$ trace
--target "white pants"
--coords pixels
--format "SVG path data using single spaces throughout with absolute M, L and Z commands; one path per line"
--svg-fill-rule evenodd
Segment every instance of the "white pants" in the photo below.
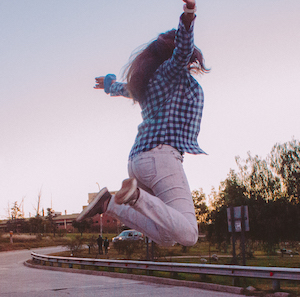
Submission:
M 198 228 L 191 193 L 186 176 L 183 169 L 182 162 L 183 158 L 179 152 L 171 146 L 165 145 L 161 145 L 149 151 L 137 155 L 128 165 L 129 177 L 136 177 L 140 191 L 140 196 L 134 206 L 115 204 L 113 195 L 106 213 L 119 219 L 126 225 L 143 233 L 157 243 L 163 246 L 170 246 L 176 243 L 186 246 L 192 246 L 198 241 Z

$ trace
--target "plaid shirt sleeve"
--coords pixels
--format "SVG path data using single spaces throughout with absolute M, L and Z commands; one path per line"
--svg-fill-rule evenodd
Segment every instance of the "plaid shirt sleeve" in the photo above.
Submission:
M 121 96 L 129 98 L 131 98 L 130 94 L 127 88 L 127 84 L 125 83 L 116 82 L 112 84 L 110 88 L 110 95 L 113 96 Z
M 160 65 L 149 81 L 144 100 L 140 102 L 142 113 L 143 122 L 139 125 L 136 139 L 129 156 L 129 159 L 144 151 L 150 150 L 161 144 L 166 144 L 176 148 L 181 154 L 185 152 L 195 154 L 205 153 L 198 145 L 197 139 L 200 129 L 204 100 L 202 88 L 198 83 L 191 75 L 187 67 L 194 49 L 194 37 L 193 33 L 194 25 L 194 20 L 187 31 L 181 18 L 179 24 L 175 39 L 175 48 L 171 58 Z
M 176 30 L 175 43 L 175 48 L 172 57 L 164 63 L 161 69 L 163 76 L 169 80 L 173 80 L 177 76 L 181 74 L 182 70 L 188 66 L 190 59 L 193 53 L 194 45 L 194 36 L 193 32 L 195 19 L 191 24 L 189 30 L 187 31 L 181 19 L 180 20 L 177 32 Z

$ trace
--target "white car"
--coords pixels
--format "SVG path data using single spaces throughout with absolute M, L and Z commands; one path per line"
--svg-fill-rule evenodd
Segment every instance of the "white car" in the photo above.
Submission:
M 120 241 L 129 240 L 141 240 L 143 239 L 143 235 L 142 233 L 132 229 L 130 230 L 125 230 L 122 232 L 117 236 L 113 238 L 112 237 L 112 242 L 115 243 Z

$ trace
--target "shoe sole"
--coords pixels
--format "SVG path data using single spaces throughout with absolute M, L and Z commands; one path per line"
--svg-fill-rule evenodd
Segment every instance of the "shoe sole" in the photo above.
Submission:
M 123 204 L 128 204 L 130 201 L 131 196 L 133 195 L 137 188 L 137 182 L 135 178 L 131 178 L 123 181 L 121 189 L 115 194 L 115 202 L 120 205 Z
M 84 209 L 77 218 L 76 221 L 79 222 L 91 217 L 95 216 L 98 212 L 100 214 L 104 212 L 102 208 L 104 203 L 107 199 L 111 198 L 111 194 L 108 192 L 107 188 L 103 188 L 97 195 L 93 201 L 86 207 Z

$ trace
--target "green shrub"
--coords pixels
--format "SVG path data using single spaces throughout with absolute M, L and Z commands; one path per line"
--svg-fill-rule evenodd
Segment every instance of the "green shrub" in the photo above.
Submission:
M 119 241 L 115 243 L 114 244 L 114 248 L 117 249 L 119 254 L 125 254 L 128 259 L 130 259 L 133 253 L 135 253 L 140 252 L 143 247 L 143 241 L 139 240 L 135 241 L 123 240 L 125 241 Z
M 68 243 L 64 245 L 70 251 L 71 255 L 75 256 L 74 255 L 81 250 L 85 240 L 84 238 L 80 236 L 75 236 L 77 237 L 71 238 L 71 239 Z

